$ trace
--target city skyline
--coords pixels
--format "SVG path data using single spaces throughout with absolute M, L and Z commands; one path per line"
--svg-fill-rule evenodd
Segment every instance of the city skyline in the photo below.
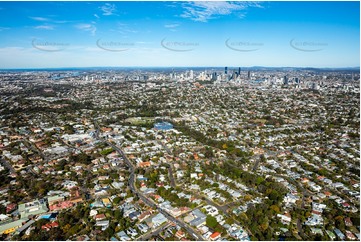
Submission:
M 149 67 L 236 66 L 249 67 L 253 66 L 337 68 L 360 66 L 359 56 L 360 48 L 359 2 L 49 2 L 1 2 L 0 7 L 0 33 L 2 37 L 0 43 L 0 65 L 2 69 L 11 68 L 51 68 L 74 67 Z M 18 16 L 15 20 L 12 16 Z

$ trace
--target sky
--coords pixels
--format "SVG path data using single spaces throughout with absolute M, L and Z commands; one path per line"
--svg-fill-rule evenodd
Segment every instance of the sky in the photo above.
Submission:
M 13 68 L 50 68 L 73 67 L 142 67 L 240 66 L 245 67 L 256 66 L 279 67 L 360 67 L 360 3 L 356 1 L 352 2 L 177 2 L 166 2 L 0 2 L 0 69 Z

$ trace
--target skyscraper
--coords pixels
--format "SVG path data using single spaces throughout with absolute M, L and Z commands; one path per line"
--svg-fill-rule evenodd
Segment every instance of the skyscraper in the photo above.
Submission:
M 241 72 L 241 68 L 239 66 L 238 70 L 238 74 L 239 76 Z
M 248 78 L 249 80 L 251 76 L 251 72 L 249 71 L 248 71 Z
M 237 77 L 237 72 L 235 70 L 232 75 L 232 79 L 235 80 Z
M 228 68 L 226 66 L 225 68 L 225 74 L 227 74 L 227 72 Z
M 214 72 L 212 74 L 212 81 L 216 81 L 217 79 L 217 74 L 218 73 Z
M 288 85 L 288 80 L 287 76 L 284 76 L 284 85 Z

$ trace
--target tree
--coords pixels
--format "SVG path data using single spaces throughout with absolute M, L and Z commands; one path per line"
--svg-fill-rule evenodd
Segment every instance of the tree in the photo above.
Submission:
M 210 215 L 209 214 L 206 218 L 206 225 L 209 227 L 214 229 L 218 224 L 217 219 Z
M 251 200 L 252 198 L 252 196 L 248 194 L 244 196 L 244 201 L 247 202 Z
M 258 178 L 257 176 L 256 183 L 257 185 L 261 184 L 264 180 L 264 178 L 260 176 Z
M 45 219 L 39 219 L 41 220 L 37 220 L 34 224 L 35 227 L 39 229 L 41 229 L 42 226 L 48 223 L 49 222 Z
M 70 224 L 66 224 L 66 225 L 62 227 L 63 232 L 66 233 L 68 232 L 71 227 L 71 225 Z
M 67 123 L 64 127 L 64 132 L 67 134 L 74 134 L 75 132 L 74 128 L 72 128 L 74 127 L 68 124 Z
M 261 219 L 260 224 L 260 228 L 262 232 L 266 231 L 269 225 L 269 222 L 267 217 L 263 217 L 265 218 Z
M 106 239 L 109 240 L 111 236 L 115 235 L 114 234 L 114 228 L 111 228 L 114 226 L 109 226 L 103 233 L 103 237 L 104 235 Z
M 214 155 L 212 149 L 213 148 L 207 147 L 205 152 L 205 156 L 206 158 L 210 158 L 214 157 Z
M 118 221 L 122 219 L 123 217 L 123 211 L 118 209 L 119 210 L 115 210 L 114 213 L 114 217 L 116 221 Z
M 100 153 L 101 155 L 105 156 L 113 152 L 114 150 L 111 146 L 110 148 L 102 150 Z
M 56 166 L 56 170 L 59 171 L 63 171 L 67 162 L 65 159 L 63 159 L 59 161 Z
M 0 183 L 0 187 L 6 185 L 8 185 L 10 183 L 11 179 L 8 175 L 9 170 L 8 169 L 4 169 L 6 170 L 0 172 L 0 178 L 1 176 Z
M 70 161 L 74 162 L 78 163 L 77 162 L 87 165 L 91 164 L 91 157 L 84 153 L 80 153 L 80 154 L 73 156 L 70 157 Z
M 6 207 L 0 204 L 0 214 L 6 214 Z
M 116 197 L 113 199 L 113 203 L 118 204 L 119 204 L 122 199 L 120 197 Z
M 280 208 L 276 205 L 271 205 L 270 208 L 277 213 L 280 213 Z
M 67 233 L 66 232 L 67 237 L 70 237 L 74 235 L 80 230 L 81 226 L 78 224 L 75 225 L 69 229 Z

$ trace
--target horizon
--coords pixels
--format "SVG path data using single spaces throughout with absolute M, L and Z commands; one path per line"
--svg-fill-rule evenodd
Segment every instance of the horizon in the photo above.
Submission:
M 230 69 L 236 68 L 253 69 L 261 68 L 270 69 L 298 69 L 302 70 L 305 69 L 328 70 L 360 70 L 360 66 L 338 67 L 314 67 L 310 66 L 306 67 L 290 66 L 86 66 L 82 67 L 70 66 L 68 67 L 56 67 L 22 68 L 0 68 L 0 71 L 32 70 L 59 70 L 66 69 L 64 70 L 79 69 L 98 69 L 96 68 L 103 69 L 137 69 L 135 68 L 144 69 L 153 69 L 151 68 L 160 69 L 169 69 L 178 68 L 182 69 L 187 68 L 195 68 L 197 69 L 202 68 L 206 68 L 208 69 L 213 68 L 222 69 L 226 67 Z
M 0 32 L 2 36 L 0 43 L 0 70 L 14 69 L 83 68 L 171 68 L 232 66 L 236 63 L 247 68 L 258 66 L 268 68 L 360 68 L 360 9 L 360 3 L 355 1 L 347 2 L 114 2 L 0 2 Z M 15 21 L 11 16 L 19 16 Z

